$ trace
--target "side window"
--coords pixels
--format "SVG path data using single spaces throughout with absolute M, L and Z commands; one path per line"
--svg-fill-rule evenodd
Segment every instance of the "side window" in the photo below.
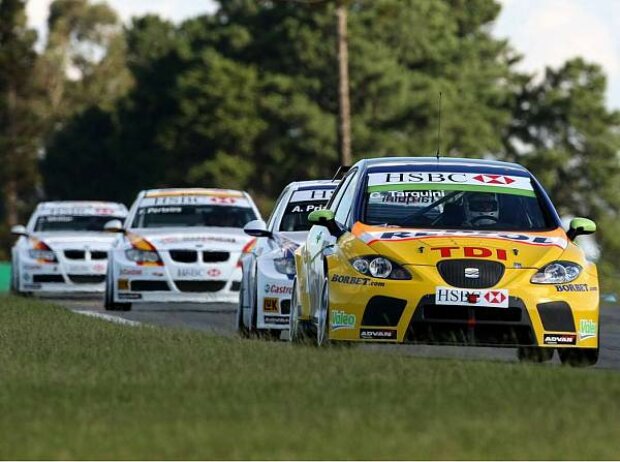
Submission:
M 335 212 L 348 186 L 352 180 L 356 173 L 356 170 L 349 172 L 344 178 L 334 192 L 332 198 L 328 204 L 329 209 Z
M 275 207 L 272 212 L 268 220 L 267 225 L 267 229 L 271 230 L 275 230 L 275 226 L 274 220 L 275 222 L 276 217 L 281 216 L 282 210 L 285 206 L 283 199 L 288 192 L 289 188 L 285 188 L 280 195 L 275 203 Z
M 359 175 L 358 176 L 355 171 L 350 177 L 348 183 L 345 187 L 343 194 L 335 210 L 335 221 L 341 224 L 346 224 L 347 219 L 349 215 L 352 204 L 353 199 L 356 193 Z

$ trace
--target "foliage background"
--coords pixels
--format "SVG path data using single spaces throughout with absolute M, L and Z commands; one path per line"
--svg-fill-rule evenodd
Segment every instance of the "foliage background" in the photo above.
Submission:
M 338 166 L 336 120 L 337 108 L 336 26 L 333 0 L 310 4 L 281 0 L 221 0 L 217 11 L 176 25 L 150 14 L 123 26 L 109 5 L 87 0 L 55 0 L 50 7 L 49 36 L 42 52 L 34 51 L 35 35 L 25 27 L 24 0 L 0 0 L 0 154 L 4 165 L 0 179 L 2 195 L 2 243 L 4 255 L 9 246 L 8 225 L 25 220 L 36 201 L 43 199 L 110 199 L 130 203 L 138 190 L 150 187 L 177 186 L 206 186 L 244 188 L 255 196 L 265 214 L 284 185 L 293 180 L 330 177 Z M 620 225 L 617 218 L 620 205 L 619 114 L 605 108 L 606 77 L 600 67 L 578 57 L 536 79 L 515 69 L 520 58 L 507 41 L 492 37 L 491 28 L 501 9 L 494 0 L 349 0 L 349 20 L 353 147 L 354 156 L 427 155 L 435 152 L 437 95 L 443 93 L 442 152 L 449 156 L 482 157 L 521 162 L 533 171 L 549 191 L 561 214 L 586 216 L 599 221 L 600 267 L 610 285 L 620 253 Z

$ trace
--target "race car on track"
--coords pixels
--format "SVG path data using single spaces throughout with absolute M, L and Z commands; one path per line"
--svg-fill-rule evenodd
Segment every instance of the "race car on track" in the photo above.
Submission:
M 106 225 L 106 230 L 120 233 L 111 250 L 105 296 L 105 307 L 109 310 L 130 310 L 132 303 L 147 302 L 237 302 L 241 278 L 240 257 L 253 240 L 243 233 L 243 225 L 260 217 L 260 213 L 250 196 L 245 192 L 221 189 L 190 188 L 186 189 L 159 189 L 140 192 L 130 211 L 124 225 L 115 219 Z
M 586 365 L 597 363 L 599 344 L 599 286 L 597 270 L 574 241 L 577 236 L 595 232 L 596 224 L 585 218 L 573 218 L 567 233 L 561 226 L 561 220 L 542 186 L 528 170 L 516 164 L 470 159 L 388 158 L 359 161 L 348 173 L 334 193 L 326 209 L 310 213 L 309 220 L 314 223 L 303 245 L 295 252 L 296 274 L 291 305 L 291 341 L 314 335 L 318 345 L 340 341 L 481 345 L 517 347 L 520 360 L 549 361 L 557 348 L 562 363 Z
M 267 224 L 261 220 L 252 221 L 245 226 L 245 233 L 257 238 L 251 252 L 245 253 L 241 261 L 243 275 L 237 315 L 237 330 L 243 336 L 256 333 L 263 333 L 275 338 L 280 336 L 281 330 L 289 328 L 290 301 L 295 270 L 293 252 L 305 238 L 308 230 L 311 226 L 307 219 L 309 212 L 324 208 L 338 182 L 323 180 L 291 183 L 284 189 L 275 205 L 274 210 Z
M 13 292 L 22 294 L 35 293 L 65 293 L 69 292 L 86 293 L 103 292 L 107 265 L 107 253 L 115 237 L 103 232 L 105 223 L 113 219 L 124 220 L 128 212 L 124 205 L 110 202 L 60 201 L 39 203 L 26 226 L 18 225 L 12 228 L 11 233 L 19 237 L 12 249 L 12 269 L 11 288 Z

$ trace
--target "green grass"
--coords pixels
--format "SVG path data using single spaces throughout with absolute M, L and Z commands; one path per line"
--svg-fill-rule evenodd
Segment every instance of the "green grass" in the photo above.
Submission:
M 43 302 L 0 297 L 0 458 L 5 459 L 300 459 L 514 459 L 620 459 L 620 375 L 613 372 L 475 361 L 420 359 L 402 355 L 338 348 L 323 350 L 272 342 L 244 341 L 170 329 L 121 326 L 71 313 Z

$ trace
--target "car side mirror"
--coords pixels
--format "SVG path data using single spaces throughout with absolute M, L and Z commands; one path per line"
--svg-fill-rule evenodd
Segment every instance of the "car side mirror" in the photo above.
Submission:
M 589 219 L 585 218 L 578 218 L 580 217 L 571 219 L 569 229 L 567 235 L 570 240 L 574 240 L 578 236 L 583 235 L 587 235 L 592 234 L 596 232 L 596 226 L 595 222 Z
M 264 237 L 271 238 L 273 235 L 273 233 L 267 229 L 266 223 L 262 220 L 258 219 L 259 220 L 254 220 L 247 223 L 244 227 L 244 232 L 249 235 L 255 237 Z
M 28 234 L 27 230 L 26 230 L 25 226 L 21 225 L 16 225 L 11 227 L 11 233 L 12 235 L 21 236 L 27 236 Z
M 105 223 L 104 227 L 104 231 L 106 232 L 115 233 L 120 233 L 124 232 L 123 225 L 121 221 L 116 219 L 109 221 Z
M 343 231 L 340 226 L 335 220 L 335 214 L 332 210 L 326 209 L 322 209 L 318 210 L 315 210 L 308 215 L 308 221 L 313 224 L 325 226 L 332 235 L 336 237 L 340 237 L 343 233 Z

